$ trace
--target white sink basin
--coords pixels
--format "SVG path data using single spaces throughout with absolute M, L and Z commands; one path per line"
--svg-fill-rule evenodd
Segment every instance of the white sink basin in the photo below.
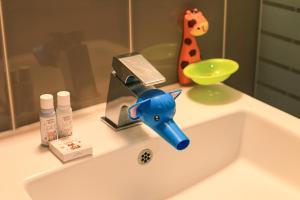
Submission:
M 82 162 L 66 165 L 60 168 L 31 177 L 25 180 L 25 187 L 32 200 L 64 200 L 68 199 L 77 200 L 97 200 L 101 199 L 110 200 L 137 200 L 178 199 L 187 200 L 192 199 L 223 200 L 272 199 L 289 200 L 300 199 L 300 137 L 299 130 L 290 130 L 283 119 L 295 119 L 283 113 L 275 120 L 274 115 L 280 112 L 251 98 L 249 102 L 259 106 L 252 109 L 242 106 L 234 111 L 221 114 L 206 121 L 201 121 L 182 128 L 190 139 L 191 143 L 185 151 L 177 151 L 158 136 L 136 142 L 124 148 L 102 155 L 95 156 Z M 153 158 L 146 164 L 142 165 L 138 162 L 139 153 L 145 149 L 151 149 Z M 134 126 L 131 130 L 140 128 Z M 124 134 L 131 129 L 126 129 Z M 201 113 L 201 108 L 197 112 Z

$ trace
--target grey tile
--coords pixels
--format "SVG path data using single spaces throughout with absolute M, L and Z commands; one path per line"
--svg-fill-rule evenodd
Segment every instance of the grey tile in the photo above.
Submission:
M 1 45 L 0 52 L 0 131 L 2 131 L 10 129 L 11 127 L 10 113 L 8 96 L 6 80 L 4 64 L 3 60 L 2 41 L 1 39 L 0 42 L 0 47 Z
M 17 124 L 19 126 L 38 120 L 39 100 L 39 95 L 45 93 L 50 93 L 54 94 L 61 90 L 67 90 L 71 91 L 73 108 L 77 109 L 105 101 L 107 92 L 109 74 L 111 70 L 111 63 L 113 55 L 125 53 L 129 51 L 128 46 L 128 2 L 123 0 L 89 0 L 85 1 L 77 0 L 58 0 L 44 1 L 30 0 L 26 1 L 8 0 L 4 0 L 4 17 L 7 36 L 8 54 L 14 92 L 16 110 Z
M 226 47 L 226 57 L 236 60 L 240 65 L 238 72 L 234 74 L 231 78 L 226 81 L 227 84 L 248 94 L 253 95 L 255 75 L 256 58 L 257 46 L 257 39 L 259 16 L 259 11 L 260 1 L 258 0 L 247 1 L 233 0 L 228 0 L 228 13 Z
M 162 1 L 156 0 L 151 1 L 145 0 L 132 0 L 133 18 L 133 42 L 134 50 L 141 52 L 162 73 L 167 79 L 166 84 L 177 82 L 177 59 L 181 44 L 182 30 L 182 18 L 185 10 L 188 9 L 197 8 L 202 11 L 209 22 L 210 28 L 208 32 L 197 40 L 201 49 L 201 53 L 204 59 L 217 57 L 221 57 L 222 53 L 222 41 L 223 19 L 223 12 L 224 0 L 218 0 L 211 1 L 207 0 L 166 0 Z

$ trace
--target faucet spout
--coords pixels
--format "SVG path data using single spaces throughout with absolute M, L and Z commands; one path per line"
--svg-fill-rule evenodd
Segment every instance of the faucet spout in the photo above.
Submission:
M 171 145 L 178 150 L 182 150 L 184 149 L 188 146 L 190 142 L 188 138 L 187 137 L 177 125 L 174 121 L 173 119 L 172 119 L 167 122 L 161 123 L 160 125 L 153 127 L 153 131 L 154 130 Z
M 187 137 L 174 121 L 173 117 L 175 114 L 175 100 L 182 90 L 176 90 L 169 93 L 163 91 L 158 89 L 153 89 L 146 92 L 137 100 L 136 104 L 130 107 L 128 112 L 129 116 L 132 120 L 136 120 L 140 119 L 142 121 L 156 132 L 170 144 L 178 150 L 182 150 L 186 148 L 189 144 L 189 140 Z

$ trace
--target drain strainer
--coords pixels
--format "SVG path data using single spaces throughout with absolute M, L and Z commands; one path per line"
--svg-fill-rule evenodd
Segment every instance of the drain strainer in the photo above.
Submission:
M 138 160 L 139 164 L 143 165 L 149 163 L 151 160 L 153 156 L 153 154 L 151 150 L 149 149 L 145 149 L 141 151 L 138 156 Z

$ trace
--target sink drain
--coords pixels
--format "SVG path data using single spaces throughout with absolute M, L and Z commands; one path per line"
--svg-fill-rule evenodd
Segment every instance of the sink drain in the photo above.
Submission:
M 145 149 L 141 151 L 138 156 L 138 160 L 139 164 L 143 165 L 149 163 L 151 160 L 153 156 L 153 154 L 151 150 L 149 149 Z

